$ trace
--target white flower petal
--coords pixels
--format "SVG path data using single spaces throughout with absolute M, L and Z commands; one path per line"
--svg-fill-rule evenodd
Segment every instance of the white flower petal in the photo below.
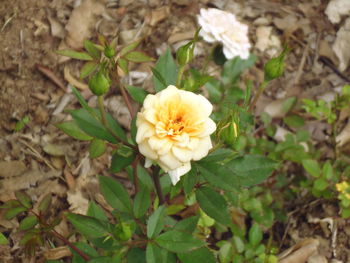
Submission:
M 173 144 L 173 142 L 167 138 L 159 138 L 156 136 L 152 136 L 154 137 L 149 138 L 148 142 L 150 147 L 160 155 L 163 155 L 169 152 L 170 151 Z
M 213 133 L 216 129 L 216 125 L 214 121 L 212 119 L 208 118 L 205 120 L 204 127 L 204 128 L 202 132 L 199 136 L 200 137 L 208 136 Z
M 136 142 L 139 143 L 143 141 L 144 139 L 152 136 L 155 134 L 155 130 L 154 126 L 146 121 L 144 121 L 143 120 L 142 125 L 138 125 L 138 127 L 136 137 Z
M 152 160 L 157 160 L 158 156 L 155 151 L 152 150 L 148 144 L 148 142 L 147 141 L 143 141 L 143 142 L 138 144 L 138 146 L 140 153 L 146 157 L 147 157 Z
M 185 163 L 181 166 L 176 169 L 172 170 L 171 169 L 168 173 L 171 179 L 173 185 L 177 185 L 176 184 L 180 179 L 181 176 L 184 175 L 191 170 L 191 166 L 190 162 L 186 163 Z
M 147 168 L 151 167 L 153 163 L 153 161 L 151 159 L 147 158 L 145 158 L 145 162 L 144 167 Z
M 212 144 L 209 136 L 208 136 L 206 137 L 205 137 L 198 142 L 198 146 L 195 150 L 193 156 L 193 160 L 199 160 L 206 156 L 211 148 L 212 148 Z
M 165 155 L 159 156 L 159 163 L 164 166 L 168 168 L 168 170 L 173 170 L 181 166 L 183 164 L 170 152 L 166 154 Z
M 189 149 L 178 147 L 174 147 L 176 146 L 172 147 L 172 152 L 176 158 L 182 162 L 188 162 L 192 159 L 193 153 L 194 152 Z

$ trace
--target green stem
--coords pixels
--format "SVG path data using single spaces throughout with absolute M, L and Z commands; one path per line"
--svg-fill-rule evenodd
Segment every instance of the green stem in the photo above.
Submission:
M 254 108 L 259 98 L 264 90 L 268 84 L 269 82 L 265 80 L 264 80 L 262 84 L 260 86 L 258 91 L 249 107 L 248 111 L 251 112 Z
M 104 105 L 103 95 L 99 96 L 98 97 L 98 104 L 101 115 L 101 119 L 102 123 L 106 128 L 108 124 L 107 125 L 106 113 Z
M 184 65 L 180 67 L 179 70 L 176 84 L 177 88 L 180 88 L 181 84 L 181 82 L 185 69 L 185 65 Z
M 159 174 L 160 168 L 157 166 L 155 166 L 152 171 L 152 176 L 155 186 L 156 190 L 159 200 L 159 204 L 161 205 L 165 203 L 164 195 L 163 195 L 161 187 Z

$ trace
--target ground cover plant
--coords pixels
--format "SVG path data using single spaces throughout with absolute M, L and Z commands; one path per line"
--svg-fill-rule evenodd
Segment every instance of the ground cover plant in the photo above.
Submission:
M 24 247 L 28 258 L 34 258 L 37 249 L 45 245 L 55 248 L 55 240 L 60 240 L 70 248 L 72 254 L 68 262 L 224 262 L 278 262 L 279 242 L 273 230 L 276 225 L 286 223 L 288 216 L 285 204 L 301 195 L 310 198 L 322 198 L 333 201 L 338 200 L 341 217 L 350 218 L 350 187 L 348 183 L 348 158 L 337 146 L 338 126 L 341 111 L 348 110 L 350 99 L 349 86 L 345 86 L 331 103 L 321 100 L 289 98 L 284 101 L 281 109 L 285 115 L 283 122 L 288 129 L 281 140 L 274 139 L 279 127 L 267 113 L 256 117 L 253 112 L 260 97 L 270 83 L 283 75 L 287 56 L 290 49 L 287 44 L 279 55 L 266 62 L 262 81 L 243 76 L 260 59 L 249 52 L 250 47 L 246 25 L 242 24 L 231 14 L 215 9 L 203 9 L 198 19 L 200 27 L 191 41 L 178 48 L 174 56 L 168 48 L 157 60 L 153 72 L 154 93 L 150 93 L 140 87 L 129 85 L 125 80 L 131 63 L 144 63 L 156 60 L 140 50 L 141 40 L 122 46 L 101 36 L 96 43 L 89 40 L 84 40 L 84 51 L 58 50 L 57 54 L 84 61 L 79 77 L 87 80 L 90 90 L 97 98 L 97 107 L 91 107 L 77 88 L 71 88 L 80 105 L 78 109 L 67 109 L 72 120 L 55 124 L 57 128 L 76 139 L 88 143 L 90 158 L 98 158 L 104 154 L 110 154 L 109 176 L 98 175 L 99 189 L 106 202 L 102 204 L 91 201 L 86 215 L 68 212 L 48 221 L 53 197 L 49 193 L 38 205 L 24 192 L 16 192 L 16 199 L 2 204 L 7 221 L 17 216 L 20 220 L 19 230 L 23 232 L 20 244 Z M 332 127 L 329 136 L 334 152 L 326 155 L 310 143 L 308 131 L 302 129 L 306 118 L 325 121 Z M 116 87 L 122 95 L 131 117 L 130 130 L 124 129 L 111 115 L 103 100 L 111 87 Z M 195 48 L 199 41 L 214 43 L 213 48 L 204 62 L 195 63 Z M 72 224 L 76 242 L 71 242 L 69 237 L 62 236 L 55 228 L 64 217 Z M 213 17 L 225 17 L 236 27 L 221 31 Z M 221 68 L 219 76 L 211 76 L 206 64 L 213 61 Z M 126 172 L 131 189 L 113 175 L 122 171 Z M 29 120 L 24 117 L 15 127 L 19 133 Z M 9 242 L 5 234 L 0 234 L 0 244 Z M 232 37 L 230 29 L 240 35 L 238 39 Z M 139 103 L 139 111 L 135 112 L 135 103 Z M 66 262 L 61 260 L 47 260 L 46 262 Z

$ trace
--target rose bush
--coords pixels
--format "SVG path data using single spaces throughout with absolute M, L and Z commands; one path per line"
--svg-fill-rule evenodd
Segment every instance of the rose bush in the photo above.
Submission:
M 212 111 L 212 104 L 204 97 L 191 92 L 182 90 L 170 85 L 165 89 L 154 95 L 149 95 L 145 98 L 141 112 L 138 113 L 136 125 L 137 129 L 136 141 L 138 144 L 139 150 L 146 158 L 145 166 L 148 167 L 154 162 L 158 163 L 161 168 L 170 175 L 171 180 L 174 185 L 179 181 L 181 176 L 187 173 L 191 168 L 190 160 L 199 160 L 207 155 L 212 146 L 210 136 L 216 129 L 216 124 L 209 117 Z
M 231 59 L 237 56 L 241 57 L 243 59 L 247 59 L 249 56 L 249 50 L 251 46 L 248 36 L 248 26 L 239 22 L 236 18 L 234 14 L 217 9 L 213 8 L 207 9 L 200 9 L 200 15 L 198 15 L 198 23 L 202 28 L 200 32 L 200 36 L 202 36 L 205 41 L 210 42 L 221 42 L 223 45 L 223 53 L 227 59 Z

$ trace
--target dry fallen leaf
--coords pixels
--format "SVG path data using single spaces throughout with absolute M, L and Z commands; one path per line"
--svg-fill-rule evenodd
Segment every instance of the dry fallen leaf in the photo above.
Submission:
M 348 15 L 350 14 L 350 1 L 348 0 L 331 0 L 328 4 L 327 9 L 326 7 L 325 13 L 328 17 L 330 21 L 334 24 L 339 23 L 341 20 L 341 16 Z
M 337 135 L 336 140 L 337 143 L 339 147 L 345 145 L 350 139 L 350 122 L 347 123 L 347 124 L 339 134 Z
M 66 38 L 66 42 L 71 48 L 75 49 L 79 49 L 83 47 L 83 43 L 85 39 L 90 39 L 92 32 L 92 28 L 96 23 L 96 17 L 104 12 L 104 5 L 98 1 L 94 0 L 85 0 L 77 7 L 73 10 L 66 26 L 67 34 Z
M 348 18 L 345 22 L 345 24 L 338 30 L 336 39 L 332 47 L 334 52 L 340 61 L 339 68 L 340 71 L 344 71 L 348 66 L 350 59 L 350 40 L 349 42 L 350 36 L 350 18 Z
M 265 52 L 271 57 L 275 56 L 281 49 L 281 42 L 279 38 L 275 35 L 272 33 L 273 27 L 269 26 L 261 26 L 256 29 L 256 31 L 257 41 L 255 47 L 256 48 L 261 52 Z
M 309 238 L 300 242 L 283 252 L 278 256 L 279 260 L 278 262 L 281 263 L 303 263 L 307 262 L 308 258 L 312 255 L 317 252 L 317 248 L 319 245 L 319 241 L 316 239 Z
M 47 260 L 57 260 L 62 258 L 71 256 L 72 254 L 69 248 L 70 247 L 64 246 L 60 247 L 54 248 L 44 251 L 44 255 Z

